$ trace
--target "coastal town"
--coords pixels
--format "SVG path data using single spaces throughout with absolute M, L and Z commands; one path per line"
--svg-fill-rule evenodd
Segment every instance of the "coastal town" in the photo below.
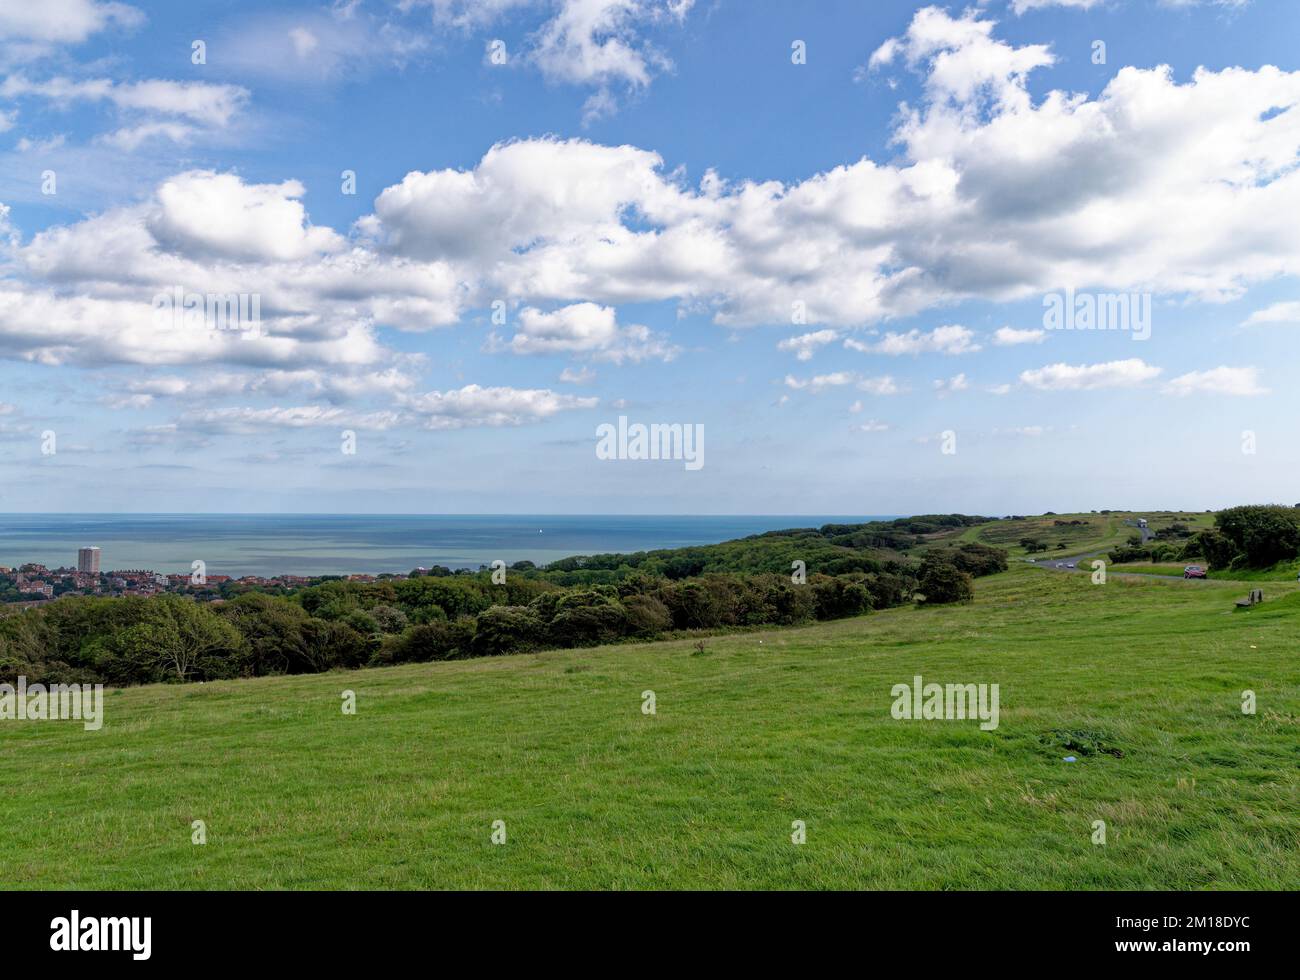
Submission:
M 168 592 L 186 595 L 198 601 L 221 603 L 227 596 L 250 590 L 267 591 L 284 594 L 327 580 L 344 580 L 363 583 L 402 580 L 423 575 L 452 574 L 442 567 L 413 569 L 409 575 L 396 573 L 307 576 L 284 574 L 269 577 L 250 575 L 236 577 L 197 570 L 187 573 L 160 573 L 146 569 L 122 569 L 101 571 L 102 549 L 92 546 L 78 549 L 76 566 L 51 568 L 39 563 L 25 563 L 15 567 L 0 565 L 0 602 L 9 608 L 25 608 L 42 605 L 67 595 L 106 596 L 150 596 Z

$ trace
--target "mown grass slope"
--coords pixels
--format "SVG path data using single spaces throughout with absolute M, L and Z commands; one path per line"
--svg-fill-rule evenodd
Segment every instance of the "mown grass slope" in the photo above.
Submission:
M 105 727 L 91 734 L 77 724 L 0 721 L 0 886 L 15 888 L 1290 888 L 1300 877 L 1300 667 L 1295 651 L 1300 599 L 1291 585 L 1269 589 L 1270 602 L 1247 613 L 1231 612 L 1241 584 L 1124 579 L 1093 587 L 1087 577 L 1019 567 L 979 583 L 971 607 L 900 609 L 814 627 L 706 638 L 704 656 L 687 640 L 334 674 L 130 689 L 107 694 Z M 1000 684 L 1001 727 L 986 733 L 973 721 L 894 721 L 890 688 L 918 674 L 928 681 Z M 1053 730 L 1082 730 L 1123 754 L 1082 755 L 1042 741 Z M 193 820 L 206 821 L 208 844 L 191 844 Z M 355 717 L 339 710 L 346 688 L 359 697 Z M 807 844 L 791 843 L 793 820 L 806 821 Z M 490 842 L 494 820 L 505 820 L 507 843 Z M 642 714 L 642 693 L 655 691 L 657 714 Z M 1240 711 L 1246 689 L 1257 694 L 1257 714 Z M 1105 846 L 1091 843 L 1097 819 L 1108 826 Z

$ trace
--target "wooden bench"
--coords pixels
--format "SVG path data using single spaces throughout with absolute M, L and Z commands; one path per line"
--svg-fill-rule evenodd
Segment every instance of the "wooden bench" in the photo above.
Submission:
M 1261 589 L 1256 589 L 1251 591 L 1247 599 L 1238 600 L 1235 605 L 1240 608 L 1248 608 L 1263 602 L 1263 593 Z

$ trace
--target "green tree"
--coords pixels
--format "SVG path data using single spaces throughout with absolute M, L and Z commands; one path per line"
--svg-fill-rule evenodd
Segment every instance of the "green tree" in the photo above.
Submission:
M 297 605 L 261 593 L 246 593 L 219 607 L 219 615 L 234 626 L 244 638 L 246 645 L 240 659 L 239 672 L 245 676 L 259 676 L 291 672 L 292 665 L 309 661 L 304 627 L 310 618 L 305 610 Z
M 1278 505 L 1252 505 L 1227 509 L 1216 514 L 1215 525 L 1232 543 L 1248 567 L 1265 568 L 1282 561 L 1295 558 L 1300 552 L 1300 514 L 1295 509 Z
M 920 571 L 918 589 L 923 596 L 923 604 L 928 605 L 971 602 L 974 595 L 972 577 L 958 568 L 947 558 L 936 552 L 932 552 L 924 558 Z
M 544 632 L 543 622 L 531 608 L 519 606 L 493 606 L 478 615 L 473 645 L 475 655 L 489 656 L 530 651 L 538 647 Z
M 166 675 L 179 681 L 227 676 L 233 672 L 233 665 L 244 646 L 244 638 L 230 623 L 219 617 L 208 606 L 176 596 L 164 595 L 145 600 L 141 619 L 121 630 L 112 640 L 118 658 L 139 666 L 154 665 Z

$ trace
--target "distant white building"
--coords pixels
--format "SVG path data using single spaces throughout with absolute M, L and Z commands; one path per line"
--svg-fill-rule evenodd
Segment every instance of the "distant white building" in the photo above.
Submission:
M 101 548 L 92 546 L 79 549 L 78 554 L 78 571 L 82 573 L 99 574 L 100 570 Z

